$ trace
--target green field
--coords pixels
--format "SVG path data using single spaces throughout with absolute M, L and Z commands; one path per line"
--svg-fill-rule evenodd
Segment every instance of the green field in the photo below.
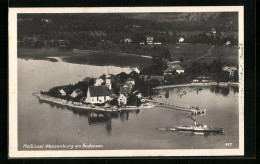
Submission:
M 49 49 L 43 48 L 41 49 L 18 49 L 18 57 L 20 58 L 40 60 L 48 60 L 54 62 L 58 60 L 47 58 L 50 57 L 63 57 L 63 61 L 71 63 L 83 64 L 96 65 L 108 65 L 119 66 L 123 67 L 128 66 L 134 67 L 136 66 L 143 67 L 147 67 L 153 63 L 152 59 L 143 57 L 136 55 L 132 54 L 111 52 L 99 51 L 92 51 L 84 52 L 80 51 L 80 53 L 73 52 L 69 50 Z M 210 52 L 208 51 L 213 45 L 201 44 L 172 44 L 166 46 L 170 49 L 171 58 L 175 61 L 179 61 L 181 56 L 184 60 L 184 63 L 189 63 L 193 61 L 198 61 L 202 62 L 211 63 L 214 59 L 218 60 L 221 57 L 222 62 L 227 63 L 238 63 L 238 50 L 236 47 L 232 47 L 216 46 L 211 49 L 211 54 L 207 56 L 204 56 Z
M 184 59 L 184 62 L 191 62 L 202 56 L 203 56 L 209 53 L 208 51 L 212 46 L 213 45 L 201 44 L 170 44 L 172 45 L 167 45 L 170 51 L 171 57 L 173 60 L 177 60 L 179 61 L 181 57 Z M 215 59 L 219 59 L 220 55 L 221 57 L 222 62 L 231 63 L 238 63 L 238 51 L 237 47 L 230 47 L 218 46 L 214 46 L 211 51 L 212 53 L 209 55 L 199 59 L 199 61 L 209 63 L 207 62 L 211 62 Z

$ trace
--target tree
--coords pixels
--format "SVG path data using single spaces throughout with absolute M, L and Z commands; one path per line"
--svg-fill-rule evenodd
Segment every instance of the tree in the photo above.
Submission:
M 125 83 L 126 79 L 127 81 L 128 75 L 124 72 L 122 72 L 116 76 L 119 78 L 119 82 L 121 83 Z

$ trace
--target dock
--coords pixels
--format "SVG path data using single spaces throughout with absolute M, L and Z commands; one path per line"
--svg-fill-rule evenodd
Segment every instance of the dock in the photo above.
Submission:
M 155 99 L 151 100 L 145 100 L 151 102 L 155 104 L 157 105 L 155 106 L 158 106 L 172 109 L 179 110 L 187 112 L 190 112 L 191 114 L 196 116 L 197 115 L 202 115 L 206 114 L 206 109 L 203 109 L 199 107 L 195 106 L 188 105 L 182 104 L 180 104 L 165 102 L 157 100 L 153 100 Z

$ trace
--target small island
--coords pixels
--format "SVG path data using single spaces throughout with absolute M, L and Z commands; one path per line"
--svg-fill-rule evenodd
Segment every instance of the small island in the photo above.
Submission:
M 123 72 L 119 74 L 115 75 L 111 74 L 103 75 L 97 78 L 87 77 L 77 83 L 73 85 L 59 86 L 52 88 L 46 92 L 41 91 L 33 94 L 39 98 L 39 99 L 77 108 L 107 111 L 111 112 L 115 111 L 128 110 L 136 110 L 142 108 L 146 108 L 155 106 L 144 102 L 144 98 L 140 90 L 142 84 L 140 83 L 139 76 L 140 71 L 137 68 L 129 74 Z
M 126 110 L 137 110 L 143 108 L 151 108 L 155 106 L 163 106 L 191 112 L 192 113 L 201 114 L 205 113 L 205 109 L 201 109 L 197 107 L 187 106 L 181 106 L 160 102 L 153 98 L 156 89 L 161 89 L 173 87 L 192 87 L 215 86 L 237 86 L 238 76 L 237 66 L 227 66 L 226 64 L 216 60 L 209 64 L 196 62 L 188 63 L 173 62 L 157 57 L 153 57 L 154 65 L 141 69 L 137 67 L 132 69 L 133 70 L 129 74 L 122 72 L 116 75 L 112 74 L 104 74 L 97 78 L 87 77 L 73 85 L 58 86 L 53 88 L 46 92 L 42 91 L 33 94 L 43 101 L 55 102 L 59 104 L 76 108 L 85 109 L 97 110 L 101 111 L 114 112 Z

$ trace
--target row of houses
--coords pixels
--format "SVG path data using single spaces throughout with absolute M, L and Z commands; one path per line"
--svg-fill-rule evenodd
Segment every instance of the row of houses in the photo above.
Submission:
M 147 44 L 150 45 L 160 45 L 163 43 L 154 40 L 154 37 L 150 36 L 146 36 L 144 41 L 143 41 L 138 44 L 143 45 Z M 131 37 L 125 37 L 124 39 L 123 37 L 123 42 L 126 44 L 132 44 L 133 41 Z
M 73 98 L 75 98 L 79 96 L 85 97 L 81 100 L 86 103 L 97 104 L 102 104 L 108 101 L 115 99 L 118 101 L 118 105 L 123 106 L 121 105 L 126 105 L 130 96 L 135 96 L 139 98 L 143 96 L 137 91 L 132 92 L 135 84 L 135 82 L 132 78 L 127 79 L 125 83 L 121 84 L 117 83 L 118 87 L 120 87 L 120 90 L 119 95 L 114 94 L 112 90 L 111 77 L 111 75 L 107 74 L 109 75 L 106 75 L 105 79 L 99 78 L 95 79 L 94 85 L 88 87 L 87 94 L 83 96 L 83 92 L 79 89 L 75 89 L 70 95 L 66 93 L 64 88 L 59 90 L 60 97 L 61 96 L 65 96 L 64 97 L 68 95 Z M 89 82 L 92 78 L 86 78 L 82 81 L 86 82 Z
M 209 76 L 203 75 L 199 76 L 198 76 L 194 78 L 191 82 L 192 83 L 207 83 L 214 82 L 213 78 Z

